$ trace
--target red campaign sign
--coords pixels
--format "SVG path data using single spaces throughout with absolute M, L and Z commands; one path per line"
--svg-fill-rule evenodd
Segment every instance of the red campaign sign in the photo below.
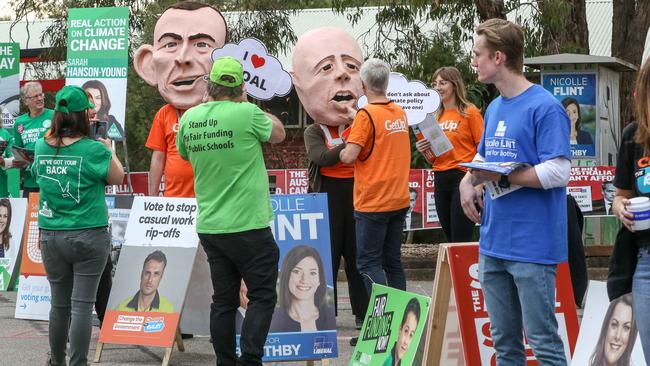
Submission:
M 270 190 L 272 194 L 285 194 L 286 190 L 286 171 L 281 169 L 275 169 L 273 170 L 269 170 L 267 171 L 269 178 L 269 184 Z
M 128 183 L 127 176 L 124 177 L 122 184 L 116 185 L 114 190 L 114 186 L 110 185 L 106 186 L 106 194 L 127 195 L 133 194 L 140 196 L 148 196 L 149 172 L 130 172 L 131 184 L 133 189 L 133 193 L 131 193 L 128 187 Z
M 568 186 L 567 193 L 571 194 L 576 200 L 582 211 L 587 215 L 610 214 L 610 209 L 615 191 L 613 184 L 607 184 L 613 181 L 615 173 L 615 167 L 607 166 L 578 166 L 571 168 L 571 176 Z M 604 191 L 608 191 L 607 198 Z
M 408 213 L 406 222 L 411 225 L 406 225 L 406 230 L 416 230 L 440 227 L 434 199 L 434 171 L 426 169 L 411 169 L 409 176 L 409 186 L 410 204 L 413 205 Z
M 306 194 L 308 190 L 309 180 L 308 171 L 305 169 L 286 169 L 286 189 L 285 194 Z
M 440 227 L 437 211 L 435 204 L 434 195 L 435 188 L 434 183 L 434 170 L 426 169 L 422 170 L 423 182 L 423 199 L 425 204 L 423 212 L 425 213 L 424 217 L 425 221 L 424 224 L 424 228 L 436 228 Z
M 466 364 L 470 366 L 478 365 L 485 366 L 496 366 L 496 357 L 490 332 L 490 323 L 487 311 L 485 307 L 484 298 L 479 280 L 478 251 L 478 244 L 473 243 L 464 245 L 456 245 L 448 247 L 448 255 L 455 298 L 457 304 L 463 350 Z M 571 359 L 576 343 L 579 329 L 568 265 L 566 262 L 557 266 L 556 287 L 556 316 L 558 320 L 559 332 L 567 352 L 567 359 Z M 539 365 L 526 339 L 525 343 L 527 360 L 526 366 Z

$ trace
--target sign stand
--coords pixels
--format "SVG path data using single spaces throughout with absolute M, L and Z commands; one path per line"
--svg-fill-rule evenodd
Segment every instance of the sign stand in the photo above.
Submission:
M 185 347 L 181 335 L 180 331 L 177 326 L 175 337 L 175 342 L 179 351 L 181 352 L 185 352 Z M 96 349 L 95 356 L 93 362 L 96 363 L 100 363 L 101 356 L 103 349 L 105 343 L 98 341 Z M 162 361 L 162 366 L 168 366 L 170 361 L 173 348 L 173 343 L 172 346 L 165 348 L 165 354 Z

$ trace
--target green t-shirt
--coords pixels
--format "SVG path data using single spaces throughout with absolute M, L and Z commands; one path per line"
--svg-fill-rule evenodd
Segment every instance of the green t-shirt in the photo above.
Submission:
M 32 172 L 40 189 L 40 199 L 38 220 L 40 228 L 51 230 L 72 230 L 108 226 L 107 208 L 105 200 L 105 187 L 111 159 L 111 152 L 102 143 L 87 138 L 83 138 L 70 145 L 58 148 L 50 146 L 42 139 L 37 141 L 35 149 L 35 160 L 32 166 Z
M 2 155 L 3 158 L 8 158 L 12 156 L 11 152 L 11 148 L 14 144 L 14 138 L 12 134 L 8 130 L 0 128 L 0 141 L 7 141 L 8 143 Z M 7 174 L 4 168 L 0 166 L 0 197 L 9 197 L 8 184 L 8 179 Z
M 207 234 L 232 233 L 268 227 L 273 218 L 273 213 L 270 202 L 268 178 L 262 152 L 261 142 L 268 141 L 272 130 L 272 122 L 256 105 L 246 102 L 216 101 L 202 104 L 187 110 L 181 120 L 176 142 L 180 156 L 189 160 L 194 170 L 195 190 L 198 207 L 197 232 Z
M 33 118 L 29 116 L 28 112 L 16 118 L 13 128 L 13 132 L 15 140 L 15 145 L 27 149 L 34 150 L 35 148 L 36 141 L 43 137 L 50 128 L 54 114 L 54 111 L 50 109 L 46 109 L 38 116 Z M 37 188 L 38 186 L 35 179 L 32 175 L 29 169 L 25 169 L 24 181 L 23 186 L 29 188 Z

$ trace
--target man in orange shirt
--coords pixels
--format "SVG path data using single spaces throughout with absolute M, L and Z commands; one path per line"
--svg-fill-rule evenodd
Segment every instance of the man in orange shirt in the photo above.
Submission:
M 206 84 L 202 76 L 209 74 L 212 64 L 211 54 L 214 49 L 225 45 L 227 31 L 225 21 L 221 13 L 215 8 L 209 5 L 192 1 L 185 1 L 170 6 L 162 13 L 155 26 L 152 45 L 145 44 L 138 49 L 134 57 L 134 66 L 136 71 L 149 85 L 156 86 L 167 104 L 160 109 L 154 118 L 146 146 L 153 150 L 149 178 L 149 195 L 158 196 L 160 183 L 164 172 L 165 180 L 164 197 L 194 197 L 193 171 L 190 163 L 180 158 L 175 143 L 179 120 L 184 111 L 200 103 L 206 90 Z
M 364 91 L 369 103 L 357 112 L 345 147 L 340 153 L 341 161 L 348 164 L 355 162 L 354 201 L 357 243 L 357 266 L 364 279 L 367 290 L 370 294 L 372 282 L 404 290 L 406 289 L 406 281 L 401 260 L 401 243 L 402 231 L 406 213 L 409 208 L 409 189 L 408 182 L 411 157 L 407 118 L 402 108 L 387 98 L 386 93 L 390 72 L 389 66 L 383 61 L 376 59 L 369 59 L 361 66 L 360 75 Z

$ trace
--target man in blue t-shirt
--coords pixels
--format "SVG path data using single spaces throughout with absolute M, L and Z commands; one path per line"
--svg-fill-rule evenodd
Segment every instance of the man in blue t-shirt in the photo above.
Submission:
M 474 161 L 527 163 L 531 166 L 518 169 L 506 176 L 485 171 L 471 170 L 460 183 L 461 203 L 467 216 L 481 225 L 479 247 L 479 276 L 490 321 L 490 327 L 497 358 L 497 365 L 522 365 L 526 363 L 522 324 L 525 328 L 527 339 L 539 363 L 545 365 L 567 365 L 563 342 L 559 336 L 555 310 L 556 264 L 567 260 L 567 235 L 566 188 L 570 175 L 569 119 L 562 105 L 540 86 L 529 82 L 522 73 L 524 37 L 521 27 L 503 19 L 491 19 L 478 26 L 474 40 L 472 64 L 477 70 L 479 82 L 495 84 L 501 95 L 490 103 L 485 114 L 485 130 Z M 484 200 L 481 186 L 486 182 L 496 185 L 492 195 L 486 192 Z

